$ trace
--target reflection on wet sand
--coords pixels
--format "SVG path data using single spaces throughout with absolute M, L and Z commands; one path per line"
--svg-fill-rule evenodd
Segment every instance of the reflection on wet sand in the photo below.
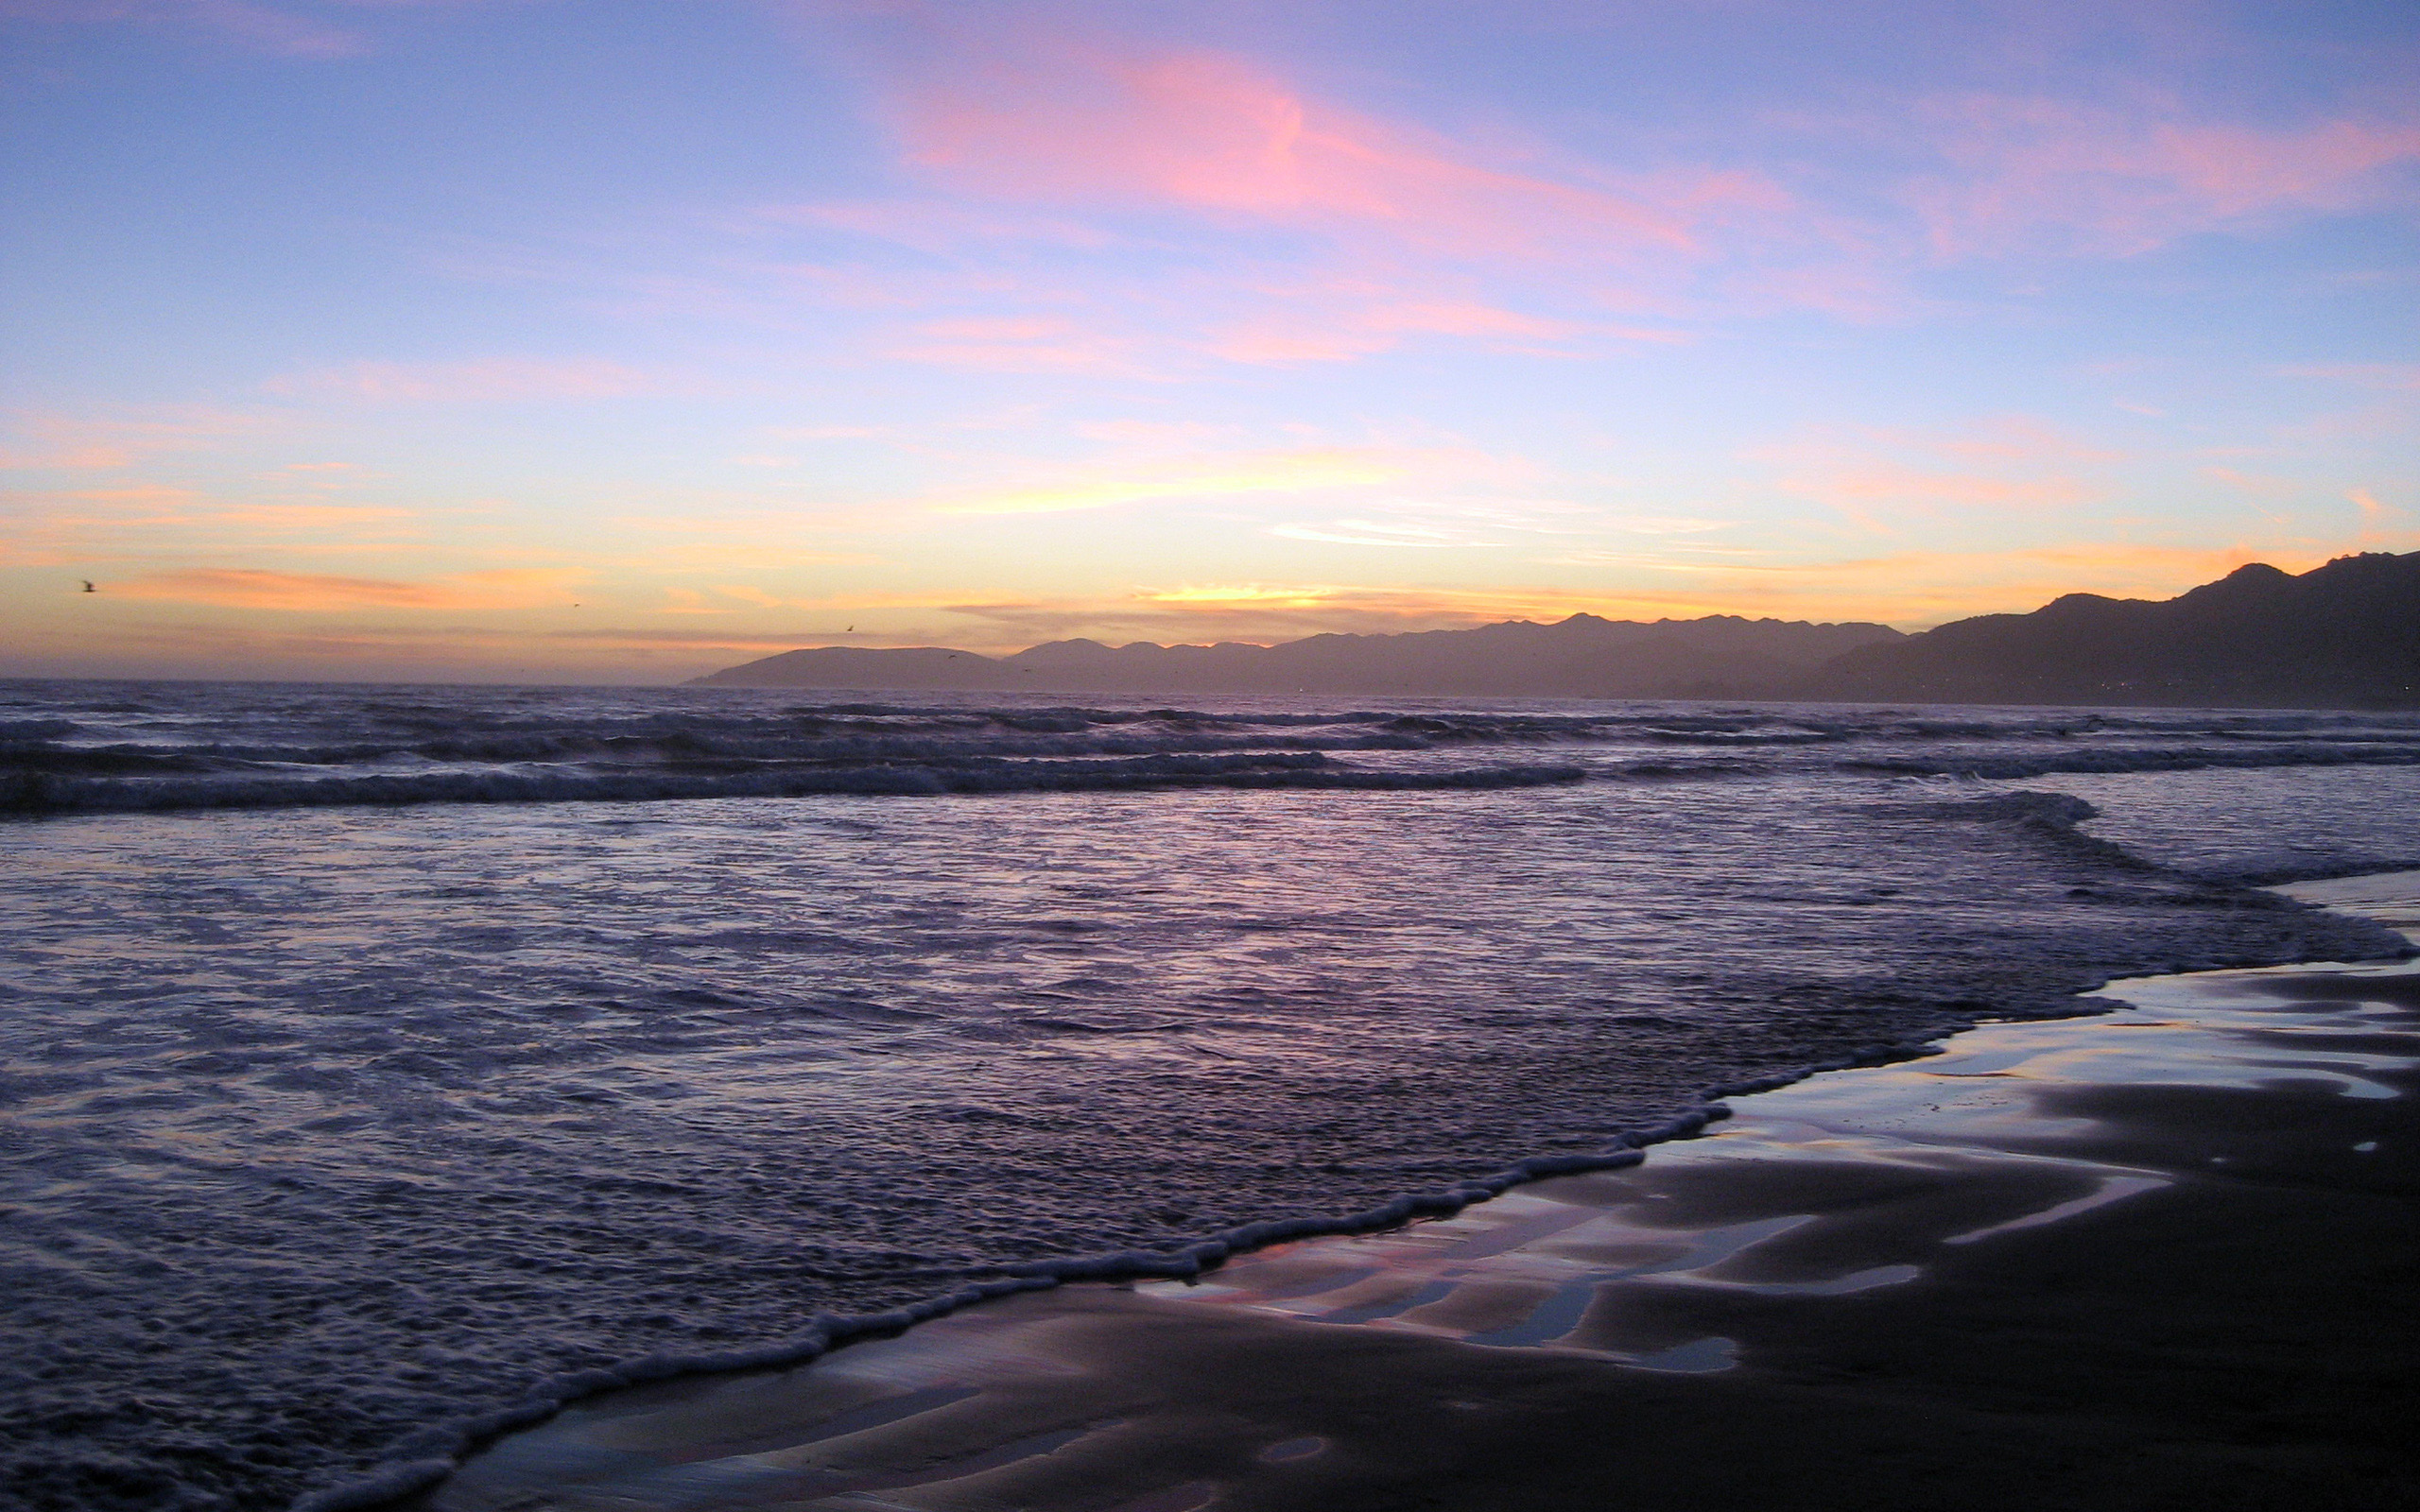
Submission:
M 596 1398 L 487 1450 L 420 1503 L 430 1512 L 548 1508 L 913 1508 L 925 1512 L 1193 1512 L 1193 1508 L 1669 1506 L 1751 1494 L 1768 1507 L 1970 1505 L 2266 1506 L 2332 1491 L 2391 1497 L 2414 1480 L 2394 1425 L 2410 1408 L 2412 1093 L 2420 1062 L 2420 971 L 2366 967 L 2219 972 L 2118 983 L 2107 1017 L 1982 1027 L 1923 1062 L 1836 1073 L 1737 1101 L 1734 1118 L 1631 1169 L 1540 1181 L 1437 1222 L 1270 1247 L 1188 1283 L 1075 1284 L 994 1302 L 785 1371 L 676 1382 Z M 2329 901 L 2389 916 L 2420 891 L 2420 873 Z

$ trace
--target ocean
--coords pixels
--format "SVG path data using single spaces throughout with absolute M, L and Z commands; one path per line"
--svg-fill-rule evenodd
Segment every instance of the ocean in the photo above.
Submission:
M 1184 1246 L 1267 1219 L 1339 1216 L 1531 1162 L 1599 1152 L 1723 1091 L 1907 1048 L 1975 1021 L 2077 1012 L 2072 994 L 2118 975 L 2399 954 L 2395 936 L 2254 885 L 2420 867 L 2420 714 L 1264 698 L 1174 710 L 1143 700 L 782 691 L 0 682 L 0 1485 L 28 1508 L 255 1508 L 347 1484 L 434 1427 L 514 1401 L 543 1379 L 650 1356 L 712 1358 L 798 1336 L 821 1314 L 909 1304 L 1019 1264 Z

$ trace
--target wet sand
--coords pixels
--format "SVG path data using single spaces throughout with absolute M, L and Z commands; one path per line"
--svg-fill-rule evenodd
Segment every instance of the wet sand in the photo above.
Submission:
M 2303 1508 L 2321 1497 L 2381 1506 L 2420 1503 L 2420 1455 L 2409 1448 L 2420 1349 L 2419 967 L 2287 967 L 2124 981 L 2104 994 L 2132 1005 L 2101 1017 L 1980 1027 L 1922 1062 L 1833 1073 L 1734 1101 L 1735 1117 L 1630 1169 L 1542 1180 L 1434 1223 L 1270 1247 L 1189 1282 L 1080 1283 L 1003 1298 L 786 1370 L 691 1378 L 596 1397 L 488 1448 L 414 1505 L 430 1512 L 554 1508 L 1130 1512 L 1661 1508 Z M 2286 889 L 2420 929 L 2420 872 Z

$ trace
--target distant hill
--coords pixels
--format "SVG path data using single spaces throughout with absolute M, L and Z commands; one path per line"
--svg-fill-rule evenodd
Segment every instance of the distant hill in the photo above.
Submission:
M 1515 621 L 1473 628 L 1388 635 L 1324 634 L 1271 646 L 1227 643 L 1205 646 L 1140 643 L 1115 647 L 1083 639 L 1047 643 L 1000 659 L 941 647 L 884 649 L 819 646 L 782 653 L 695 679 L 701 685 L 903 691 L 982 690 L 1168 695 L 1314 694 L 1571 697 L 1791 696 L 1821 667 L 1846 650 L 1903 640 L 1902 633 L 1878 624 L 1814 624 L 1720 616 L 1686 621 L 1620 622 L 1582 613 L 1550 625 Z
M 1580 614 L 1551 625 L 1516 621 L 1466 629 L 1387 635 L 1325 634 L 1268 647 L 1230 643 L 1205 646 L 1062 640 L 999 658 L 941 647 L 885 649 L 817 646 L 776 655 L 695 679 L 701 685 L 864 690 L 1236 695 L 1291 693 L 1385 696 L 1783 698 L 1858 701 L 2270 707 L 2420 707 L 2420 553 L 2347 556 L 2298 576 L 2257 563 L 2165 602 L 2068 594 L 2031 613 L 1979 616 L 1910 636 L 1877 624 L 1815 624 L 1724 616 L 1639 624 Z
M 1991 615 L 1959 621 L 1901 640 L 1852 649 L 1824 668 L 1808 692 L 1826 698 L 1945 702 L 2266 707 L 2420 707 L 2420 555 L 2365 554 L 2339 558 L 2298 576 L 2257 563 L 2167 601 L 2119 600 L 2087 594 L 2068 594 L 2031 613 Z

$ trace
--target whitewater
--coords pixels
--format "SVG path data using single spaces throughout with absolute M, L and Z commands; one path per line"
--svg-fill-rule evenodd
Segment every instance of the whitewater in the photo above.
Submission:
M 646 1358 L 746 1354 L 836 1314 L 909 1305 L 1021 1267 L 1124 1250 L 1167 1254 L 1270 1219 L 1339 1217 L 1539 1160 L 1583 1160 L 1700 1107 L 1710 1092 L 1905 1048 L 1974 1021 L 2080 1012 L 2072 995 L 2118 975 L 2400 954 L 2394 936 L 2251 885 L 2420 865 L 2420 713 L 1259 698 L 1175 710 L 1138 700 L 683 690 L 9 682 L 0 694 L 0 1485 L 28 1508 L 251 1509 L 350 1485 L 435 1428 L 523 1400 L 536 1383 Z

